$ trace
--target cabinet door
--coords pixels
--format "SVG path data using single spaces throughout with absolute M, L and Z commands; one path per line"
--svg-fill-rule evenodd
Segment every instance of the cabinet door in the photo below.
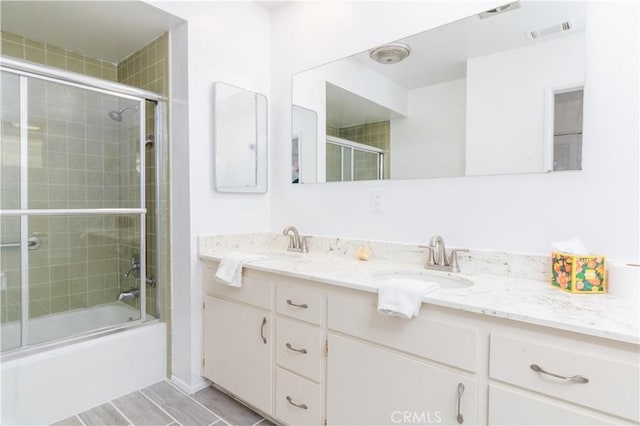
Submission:
M 489 394 L 489 424 L 494 425 L 596 425 L 617 424 L 598 415 L 576 406 L 558 402 L 548 398 L 504 388 L 491 384 Z
M 259 309 L 205 295 L 204 330 L 203 338 L 204 356 L 203 375 L 236 396 L 268 414 L 272 414 L 272 317 L 269 312 Z
M 327 420 L 330 425 L 378 425 L 401 424 L 458 424 L 458 399 L 462 424 L 477 424 L 476 414 L 477 394 L 476 381 L 388 350 L 329 333 L 327 384 Z M 460 399 L 458 393 L 464 386 Z

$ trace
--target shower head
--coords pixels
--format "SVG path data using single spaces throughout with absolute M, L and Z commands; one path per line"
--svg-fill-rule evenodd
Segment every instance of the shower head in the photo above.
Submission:
M 127 110 L 130 109 L 137 111 L 138 108 L 135 106 L 126 106 L 117 111 L 110 111 L 108 114 L 111 119 L 115 121 L 120 122 L 122 121 L 122 113 Z

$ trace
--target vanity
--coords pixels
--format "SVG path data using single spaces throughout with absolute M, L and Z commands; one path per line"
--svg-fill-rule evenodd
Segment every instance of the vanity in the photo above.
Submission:
M 200 237 L 200 249 L 203 271 L 203 375 L 223 390 L 278 422 L 291 425 L 456 424 L 632 424 L 640 422 L 638 303 L 605 295 L 569 295 L 552 288 L 545 280 L 547 263 L 544 257 L 476 252 L 460 254 L 460 274 L 425 271 L 426 251 L 416 246 L 369 242 L 374 254 L 369 262 L 358 261 L 354 254 L 361 242 L 312 237 L 309 254 L 288 253 L 286 236 L 271 234 L 248 234 L 233 236 Z M 459 281 L 471 285 L 445 286 L 425 296 L 420 314 L 409 320 L 377 313 L 377 287 L 385 274 L 428 275 L 429 279 Z M 229 287 L 214 278 L 219 260 L 231 251 L 265 254 L 263 259 L 245 265 L 242 288 Z

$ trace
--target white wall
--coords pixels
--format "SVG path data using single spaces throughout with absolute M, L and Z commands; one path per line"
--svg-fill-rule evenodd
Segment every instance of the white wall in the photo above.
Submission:
M 415 243 L 425 243 L 434 234 L 441 234 L 451 246 L 548 254 L 550 242 L 578 236 L 594 251 L 619 259 L 638 259 L 638 49 L 638 5 L 634 2 L 611 2 L 589 2 L 587 10 L 583 171 L 546 174 L 470 177 L 440 179 L 301 185 L 290 185 L 290 81 L 292 74 L 422 30 L 496 6 L 500 2 L 371 2 L 297 3 L 274 12 L 272 20 L 273 163 L 272 210 L 272 230 L 279 231 L 287 224 L 295 224 L 303 233 Z M 369 192 L 375 188 L 383 188 L 384 210 L 377 213 L 369 209 Z
M 293 104 L 309 109 L 317 113 L 318 123 L 326 123 L 326 81 L 401 115 L 407 115 L 408 97 L 407 90 L 353 58 L 345 58 L 338 61 L 327 64 L 319 68 L 308 71 L 293 78 L 295 89 L 293 100 Z M 323 183 L 326 179 L 326 152 L 324 143 L 317 143 L 317 180 Z M 317 141 L 326 141 L 326 125 L 317 125 Z
M 406 118 L 391 120 L 391 179 L 398 179 L 455 176 L 465 175 L 465 138 L 466 82 L 464 78 L 409 91 L 408 114 Z
M 172 122 L 172 254 L 173 258 L 172 317 L 173 374 L 176 381 L 188 390 L 195 390 L 204 383 L 200 375 L 201 351 L 201 310 L 202 302 L 200 262 L 197 257 L 197 236 L 205 234 L 266 231 L 270 224 L 270 194 L 221 194 L 214 191 L 213 130 L 213 111 L 212 82 L 221 81 L 270 96 L 270 20 L 268 11 L 255 3 L 243 2 L 169 2 L 159 1 L 152 4 L 187 21 L 188 52 L 179 42 L 180 34 L 172 34 L 172 80 L 188 78 L 188 96 L 172 91 L 181 82 L 171 81 L 172 94 L 175 98 Z M 188 113 L 188 128 L 185 122 Z
M 479 175 L 505 173 L 539 172 L 544 170 L 545 89 L 555 90 L 580 87 L 584 80 L 584 33 L 563 35 L 546 41 L 542 40 L 527 47 L 471 59 L 467 63 L 467 136 L 466 167 L 467 175 Z

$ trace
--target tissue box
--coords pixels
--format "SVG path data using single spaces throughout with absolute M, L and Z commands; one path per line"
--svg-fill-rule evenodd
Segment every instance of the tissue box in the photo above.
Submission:
M 551 279 L 552 285 L 561 289 L 572 293 L 591 294 L 599 294 L 606 293 L 606 279 L 605 256 L 595 255 L 578 255 L 556 252 L 552 252 L 552 274 Z

